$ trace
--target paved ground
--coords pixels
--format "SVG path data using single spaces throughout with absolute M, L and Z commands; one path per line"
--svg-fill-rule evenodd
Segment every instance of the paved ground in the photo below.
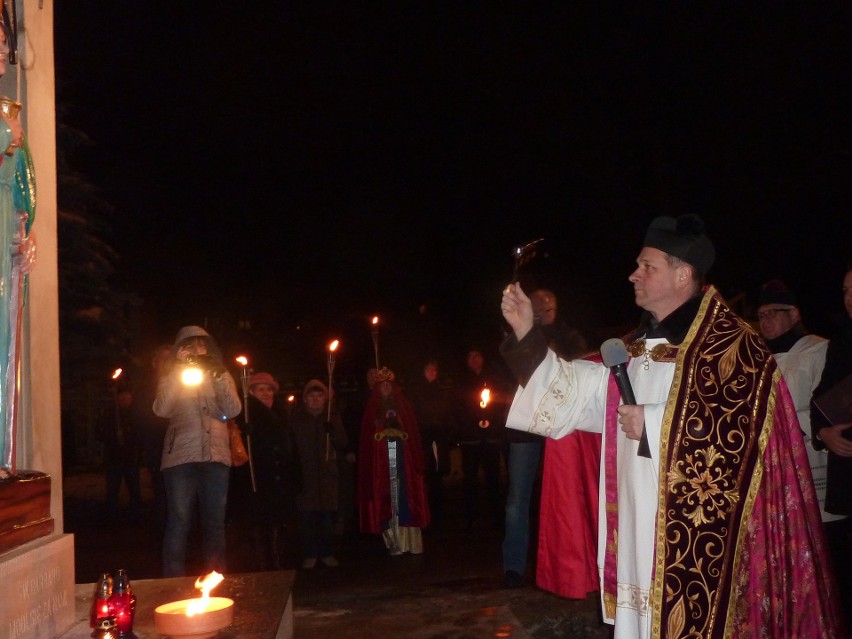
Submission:
M 481 637 L 608 639 L 610 629 L 601 623 L 597 595 L 576 602 L 551 595 L 530 584 L 516 589 L 503 588 L 500 550 L 502 533 L 479 524 L 469 531 L 461 525 L 459 487 L 451 481 L 446 525 L 442 531 L 426 534 L 424 555 L 390 557 L 376 537 L 351 532 L 338 536 L 336 554 L 342 566 L 333 569 L 320 566 L 308 572 L 299 568 L 293 595 L 296 639 L 354 639 L 395 636 L 416 639 L 471 639 Z M 139 521 L 129 521 L 119 513 L 105 513 L 102 505 L 103 481 L 98 474 L 80 473 L 65 477 L 65 529 L 75 534 L 76 582 L 93 582 L 101 571 L 125 567 L 132 579 L 159 578 L 161 532 L 150 504 Z M 233 521 L 228 528 L 229 572 L 247 572 L 258 568 L 249 528 Z M 284 568 L 296 568 L 299 561 L 295 529 L 287 533 Z M 194 568 L 198 558 L 196 550 L 190 557 L 190 573 Z M 145 496 L 150 500 L 150 491 L 146 484 Z

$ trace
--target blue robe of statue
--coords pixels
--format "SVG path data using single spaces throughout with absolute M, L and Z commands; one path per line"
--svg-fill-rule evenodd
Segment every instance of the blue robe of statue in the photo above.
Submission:
M 17 406 L 16 380 L 20 355 L 17 342 L 17 336 L 20 329 L 19 312 L 24 300 L 21 243 L 27 236 L 34 217 L 35 204 L 33 168 L 26 141 L 22 148 L 13 149 L 12 155 L 0 155 L 0 240 L 0 421 L 4 426 L 4 436 L 0 442 L 0 465 L 7 469 L 12 467 L 14 449 L 13 440 Z M 8 149 L 11 142 L 11 133 L 6 127 L 0 126 L 0 149 Z

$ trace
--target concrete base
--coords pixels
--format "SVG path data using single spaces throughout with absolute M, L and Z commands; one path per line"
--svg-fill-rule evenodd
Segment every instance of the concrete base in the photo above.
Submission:
M 21 639 L 34 637 L 54 639 L 70 628 L 74 621 L 74 552 L 73 535 L 62 534 L 38 539 L 0 556 L 0 581 L 3 585 L 3 595 L 0 599 L 0 639 Z

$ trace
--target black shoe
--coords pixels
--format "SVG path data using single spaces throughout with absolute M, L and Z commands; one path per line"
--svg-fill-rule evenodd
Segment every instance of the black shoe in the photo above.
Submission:
M 505 576 L 504 583 L 506 588 L 518 588 L 524 586 L 524 579 L 522 575 L 517 572 L 513 570 L 509 570 L 505 572 Z

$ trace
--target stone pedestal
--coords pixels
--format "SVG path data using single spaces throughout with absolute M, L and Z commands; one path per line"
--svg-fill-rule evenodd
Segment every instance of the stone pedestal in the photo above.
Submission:
M 219 632 L 216 639 L 293 639 L 293 613 L 292 590 L 295 579 L 295 571 L 272 571 L 254 573 L 226 574 L 224 581 L 213 590 L 211 596 L 233 599 L 233 623 Z M 200 593 L 195 587 L 195 577 L 135 580 L 130 574 L 131 587 L 138 600 L 133 631 L 138 639 L 160 639 L 161 635 L 156 629 L 154 621 L 154 611 L 157 606 L 171 602 L 198 597 Z M 60 639 L 88 639 L 93 631 L 89 626 L 89 611 L 96 584 L 76 584 L 75 591 L 76 609 L 74 626 Z
M 33 541 L 0 556 L 0 581 L 3 585 L 3 593 L 0 599 L 0 639 L 27 639 L 32 638 L 55 639 L 70 628 L 75 619 L 74 574 L 74 554 L 73 535 L 54 535 Z

